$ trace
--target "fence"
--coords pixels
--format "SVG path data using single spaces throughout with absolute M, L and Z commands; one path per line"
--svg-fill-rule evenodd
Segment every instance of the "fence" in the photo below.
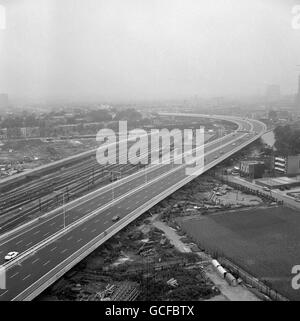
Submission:
M 289 301 L 289 299 L 288 299 L 266 285 L 261 281 L 255 278 L 245 271 L 228 260 L 228 259 L 221 257 L 217 259 L 219 260 L 219 262 L 238 278 L 240 278 L 246 283 L 250 285 L 259 290 L 259 291 L 273 300 L 278 301 Z
M 214 258 L 218 260 L 220 264 L 228 269 L 228 271 L 236 277 L 242 279 L 246 283 L 250 285 L 266 296 L 265 298 L 262 294 L 261 296 L 263 299 L 267 300 L 267 296 L 268 297 L 275 301 L 288 301 L 290 300 L 280 294 L 276 291 L 272 289 L 261 281 L 254 277 L 244 270 L 225 258 L 225 254 L 219 249 L 202 243 L 200 244 L 198 240 L 194 240 L 202 250 L 209 254 Z

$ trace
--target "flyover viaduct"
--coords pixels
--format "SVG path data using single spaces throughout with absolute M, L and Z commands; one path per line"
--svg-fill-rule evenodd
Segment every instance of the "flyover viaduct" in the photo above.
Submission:
M 186 174 L 187 164 L 178 165 L 170 164 L 162 164 L 158 165 L 149 165 L 145 169 L 106 186 L 66 205 L 48 214 L 41 219 L 27 224 L 0 237 L 0 261 L 2 274 L 0 288 L 0 300 L 29 300 L 33 299 L 70 269 L 116 233 L 156 204 L 195 178 L 195 176 Z M 266 130 L 266 126 L 259 121 L 215 115 L 176 114 L 180 116 L 205 117 L 229 120 L 238 124 L 240 130 L 204 145 L 204 152 L 205 164 L 201 172 L 207 171 L 260 137 Z M 5 263 L 3 257 L 8 251 L 19 251 L 19 255 L 15 260 Z M 111 219 L 116 215 L 120 215 L 120 219 L 117 223 Z

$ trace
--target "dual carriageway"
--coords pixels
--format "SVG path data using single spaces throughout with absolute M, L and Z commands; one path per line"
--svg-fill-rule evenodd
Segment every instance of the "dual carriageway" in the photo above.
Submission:
M 187 165 L 161 164 L 159 165 L 150 165 L 131 175 L 103 187 L 87 195 L 73 201 L 51 212 L 39 219 L 35 220 L 5 234 L 0 237 L 0 263 L 5 275 L 5 288 L 0 289 L 0 300 L 31 300 L 44 290 L 80 261 L 120 230 L 156 204 L 195 178 L 196 177 L 185 174 Z M 266 130 L 266 126 L 259 121 L 220 116 L 211 116 L 187 114 L 177 114 L 174 116 L 205 117 L 228 120 L 234 122 L 238 125 L 238 130 L 217 140 L 204 145 L 205 160 L 203 173 L 221 162 L 260 137 Z M 8 262 L 3 261 L 5 254 L 10 251 L 19 251 L 19 255 L 15 260 Z M 111 219 L 117 215 L 121 218 L 116 223 Z

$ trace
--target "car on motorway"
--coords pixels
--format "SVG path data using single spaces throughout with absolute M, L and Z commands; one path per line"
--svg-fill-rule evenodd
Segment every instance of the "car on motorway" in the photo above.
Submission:
M 15 251 L 11 251 L 13 252 L 10 252 L 6 255 L 4 259 L 7 261 L 9 261 L 17 257 L 19 253 Z
M 117 215 L 113 217 L 112 220 L 114 222 L 118 221 L 118 220 L 121 218 Z
M 263 187 L 263 190 L 269 192 L 271 191 L 270 188 L 266 187 Z

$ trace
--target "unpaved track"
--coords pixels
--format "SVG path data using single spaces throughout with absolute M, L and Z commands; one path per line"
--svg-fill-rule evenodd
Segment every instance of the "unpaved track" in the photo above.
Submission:
M 212 265 L 213 264 L 209 264 L 205 269 L 206 276 L 218 287 L 222 295 L 216 296 L 215 299 L 219 301 L 262 301 L 256 297 L 253 293 L 241 285 L 234 287 L 230 286 L 225 280 L 221 278 Z M 181 237 L 177 234 L 175 230 L 169 227 L 169 226 L 162 222 L 154 219 L 153 221 L 153 225 L 164 232 L 166 236 L 175 247 L 181 252 L 186 253 L 191 252 L 191 249 L 184 244 L 181 240 Z M 211 258 L 206 254 L 202 252 L 196 253 L 203 259 L 211 260 Z M 213 298 L 209 300 L 215 300 Z

